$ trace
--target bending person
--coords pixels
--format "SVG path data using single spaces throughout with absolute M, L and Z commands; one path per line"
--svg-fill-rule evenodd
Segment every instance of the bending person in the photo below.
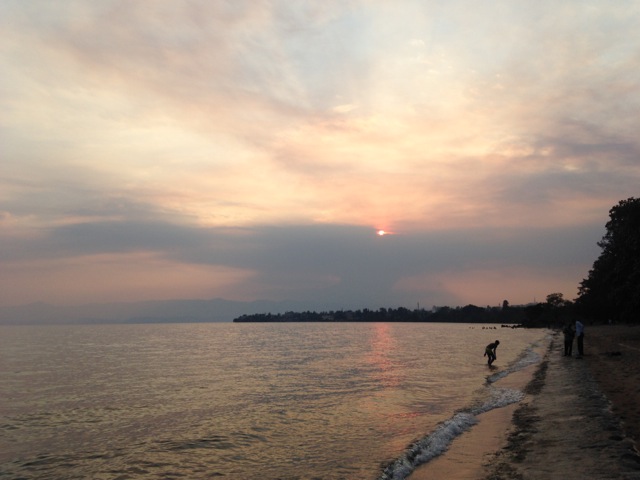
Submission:
M 497 357 L 496 354 L 496 350 L 499 344 L 500 344 L 499 340 L 496 340 L 496 341 L 486 346 L 484 356 L 488 356 L 488 365 L 491 366 L 494 361 L 495 361 Z

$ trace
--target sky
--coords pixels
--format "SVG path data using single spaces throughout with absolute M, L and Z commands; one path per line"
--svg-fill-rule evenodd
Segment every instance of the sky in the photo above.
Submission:
M 45 302 L 60 305 L 169 299 L 292 300 L 329 309 L 396 307 L 525 304 L 559 291 L 572 300 L 598 254 L 610 207 L 640 192 L 640 2 L 636 0 L 503 0 L 484 2 L 461 0 L 186 1 L 0 0 L 0 306 Z

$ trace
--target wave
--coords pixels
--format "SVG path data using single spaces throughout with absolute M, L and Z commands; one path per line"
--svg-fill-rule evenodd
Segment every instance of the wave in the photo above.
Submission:
M 540 362 L 542 357 L 533 350 L 539 345 L 535 344 L 523 351 L 521 355 L 503 370 L 488 376 L 480 396 L 484 399 L 468 407 L 455 412 L 453 416 L 437 425 L 434 431 L 410 445 L 400 457 L 386 467 L 378 480 L 405 480 L 417 466 L 427 463 L 436 457 L 446 452 L 453 440 L 472 427 L 478 422 L 477 416 L 483 413 L 521 401 L 524 397 L 524 393 L 519 390 L 496 387 L 493 383 L 513 373 Z
M 506 368 L 487 377 L 487 384 L 491 384 L 513 373 L 523 369 L 531 365 L 539 363 L 541 359 L 540 355 L 533 350 L 539 345 L 534 344 L 523 351 L 521 355 L 511 364 Z

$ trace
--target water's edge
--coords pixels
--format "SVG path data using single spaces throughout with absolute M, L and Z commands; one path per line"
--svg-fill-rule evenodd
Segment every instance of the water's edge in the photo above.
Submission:
M 412 474 L 416 468 L 427 463 L 444 454 L 455 440 L 478 423 L 478 416 L 496 409 L 500 409 L 521 401 L 525 397 L 524 388 L 499 388 L 494 384 L 514 373 L 519 372 L 532 365 L 540 364 L 542 357 L 536 350 L 541 345 L 536 342 L 523 351 L 521 355 L 506 368 L 488 376 L 485 385 L 479 390 L 477 398 L 482 399 L 456 412 L 448 419 L 438 425 L 435 430 L 408 446 L 404 453 L 384 469 L 378 480 L 404 480 Z M 550 342 L 551 337 L 547 336 L 544 342 Z

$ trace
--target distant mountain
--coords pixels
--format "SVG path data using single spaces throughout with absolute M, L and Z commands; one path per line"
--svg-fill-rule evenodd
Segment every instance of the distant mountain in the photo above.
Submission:
M 208 300 L 177 300 L 89 304 L 70 306 L 61 306 L 44 303 L 34 303 L 20 306 L 0 307 L 0 324 L 9 325 L 74 324 L 107 323 L 175 323 L 208 322 L 229 322 L 240 316 L 265 313 L 282 313 L 293 310 L 301 310 L 302 306 L 299 302 L 285 301 L 279 302 L 263 300 L 248 302 L 231 301 L 217 298 Z

